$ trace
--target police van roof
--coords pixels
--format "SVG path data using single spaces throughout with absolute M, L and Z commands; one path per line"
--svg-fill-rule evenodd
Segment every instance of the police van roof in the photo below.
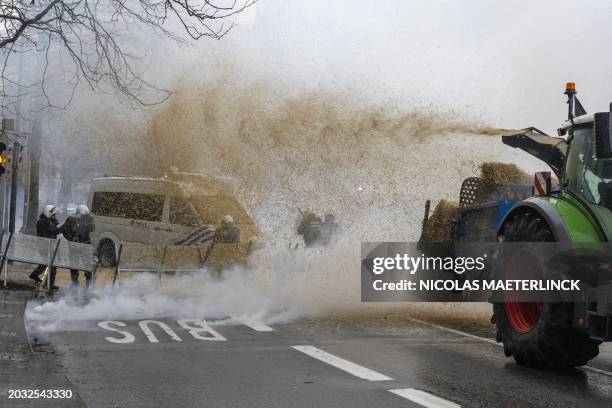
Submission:
M 176 182 L 176 181 L 164 178 L 139 177 L 137 176 L 108 176 L 106 177 L 98 177 L 94 178 L 94 181 L 99 180 L 126 180 L 141 181 L 162 182 Z
M 199 177 L 187 177 L 186 179 L 158 178 L 135 176 L 112 176 L 108 177 L 93 178 L 91 189 L 93 191 L 98 191 L 102 189 L 106 191 L 140 192 L 169 191 L 180 191 L 184 194 L 193 194 L 216 195 L 226 193 L 232 193 L 232 187 L 224 180 L 219 180 L 218 178 L 205 176 Z

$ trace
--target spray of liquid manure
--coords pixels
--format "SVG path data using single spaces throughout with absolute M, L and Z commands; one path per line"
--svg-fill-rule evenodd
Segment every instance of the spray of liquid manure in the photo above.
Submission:
M 225 271 L 221 280 L 212 279 L 206 272 L 165 279 L 160 287 L 156 277 L 144 275 L 123 283 L 120 289 L 98 288 L 99 296 L 84 307 L 75 305 L 67 298 L 29 308 L 30 319 L 53 321 L 74 318 L 129 318 L 144 314 L 196 318 L 221 318 L 230 314 L 245 314 L 270 322 L 288 321 L 299 317 L 347 312 L 361 316 L 377 307 L 359 304 L 360 245 L 362 241 L 414 241 L 419 237 L 425 199 L 455 198 L 463 178 L 474 175 L 480 163 L 501 157 L 504 151 L 498 138 L 491 137 L 505 132 L 432 107 L 405 111 L 396 107 L 371 106 L 352 96 L 318 92 L 296 95 L 265 85 L 234 86 L 228 82 L 198 83 L 186 80 L 178 84 L 174 96 L 150 117 L 146 128 L 136 123 L 129 132 L 117 132 L 131 138 L 131 150 L 120 142 L 122 153 L 114 156 L 108 143 L 103 146 L 105 157 L 123 173 L 159 176 L 172 165 L 184 170 L 233 177 L 237 195 L 264 233 L 265 248 L 255 254 L 248 268 L 235 268 Z M 299 217 L 298 208 L 334 213 L 342 228 L 330 248 L 289 249 L 289 244 L 300 241 L 294 230 Z M 88 130 L 95 140 L 96 129 L 91 124 Z M 113 163 L 113 157 L 123 158 Z

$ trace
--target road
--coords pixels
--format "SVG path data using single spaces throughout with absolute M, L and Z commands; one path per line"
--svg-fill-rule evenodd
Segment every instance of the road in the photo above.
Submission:
M 56 354 L 57 362 L 79 400 L 88 407 L 351 407 L 580 407 L 612 407 L 612 348 L 604 346 L 600 355 L 586 368 L 564 373 L 540 371 L 517 366 L 512 360 L 504 357 L 500 346 L 477 330 L 468 333 L 409 318 L 387 320 L 381 317 L 309 319 L 286 324 L 267 326 L 258 322 L 238 319 L 203 322 L 144 316 L 138 320 L 77 322 L 49 334 L 48 340 Z

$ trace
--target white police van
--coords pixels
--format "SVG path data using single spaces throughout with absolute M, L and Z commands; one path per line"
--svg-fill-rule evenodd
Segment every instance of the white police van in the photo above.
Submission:
M 91 212 L 95 219 L 95 230 L 92 234 L 92 242 L 100 257 L 100 261 L 103 266 L 111 266 L 116 263 L 117 251 L 120 243 L 195 245 L 212 241 L 215 229 L 225 215 L 231 215 L 241 232 L 241 242 L 254 242 L 260 234 L 253 221 L 231 192 L 231 188 L 225 179 L 194 174 L 175 173 L 170 176 L 158 179 L 138 177 L 111 177 L 97 178 L 92 181 L 88 202 Z

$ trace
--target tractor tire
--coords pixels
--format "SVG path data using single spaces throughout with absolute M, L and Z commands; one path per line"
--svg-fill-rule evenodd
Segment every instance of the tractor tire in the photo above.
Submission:
M 106 267 L 115 267 L 117 263 L 116 258 L 116 251 L 114 242 L 108 240 L 104 240 L 99 244 L 98 251 L 99 261 L 101 266 Z
M 544 368 L 563 370 L 584 365 L 599 353 L 599 343 L 589 339 L 589 335 L 573 327 L 574 304 L 570 303 L 522 302 L 506 302 L 493 304 L 493 312 L 492 323 L 496 324 L 497 330 L 496 341 L 503 342 L 504 352 L 507 357 L 513 356 L 517 364 L 537 368 Z M 504 226 L 498 241 L 507 242 L 555 242 L 554 235 L 544 219 L 536 213 L 527 211 L 513 216 Z

